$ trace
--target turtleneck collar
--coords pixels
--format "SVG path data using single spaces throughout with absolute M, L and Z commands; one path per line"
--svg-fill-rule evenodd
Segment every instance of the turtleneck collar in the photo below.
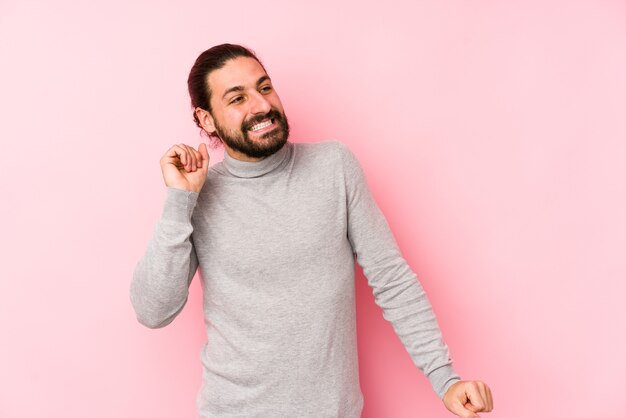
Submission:
M 249 162 L 238 160 L 231 157 L 225 150 L 224 153 L 224 166 L 229 173 L 236 177 L 249 178 L 259 177 L 267 174 L 281 167 L 288 159 L 292 152 L 293 143 L 287 142 L 279 151 L 259 161 Z

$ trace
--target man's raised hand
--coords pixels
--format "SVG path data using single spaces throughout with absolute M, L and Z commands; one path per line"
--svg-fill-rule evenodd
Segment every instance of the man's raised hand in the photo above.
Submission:
M 166 186 L 180 189 L 196 193 L 200 191 L 206 179 L 209 163 L 209 157 L 206 144 L 202 143 L 197 150 L 190 146 L 183 144 L 177 144 L 171 147 L 160 160 L 161 169 Z

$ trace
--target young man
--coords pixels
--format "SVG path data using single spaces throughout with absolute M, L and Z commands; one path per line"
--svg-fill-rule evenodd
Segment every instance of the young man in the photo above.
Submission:
M 415 276 L 402 257 L 385 220 L 369 192 L 361 168 L 351 152 L 340 143 L 300 144 L 288 143 L 289 127 L 282 104 L 264 67 L 252 52 L 238 45 L 223 44 L 212 48 L 199 55 L 190 73 L 188 83 L 196 124 L 225 148 L 225 161 L 208 168 L 209 157 L 205 143 L 197 149 L 183 144 L 173 145 L 160 160 L 167 193 L 162 216 L 145 254 L 136 267 L 131 287 L 131 299 L 140 322 L 151 328 L 167 326 L 182 309 L 188 296 L 188 286 L 199 266 L 204 294 L 204 311 L 208 340 L 202 351 L 203 383 L 198 398 L 199 417 L 360 417 L 363 401 L 358 378 L 354 289 L 354 260 L 361 265 L 379 304 L 417 366 L 427 375 L 434 389 L 449 410 L 462 418 L 477 417 L 476 412 L 492 410 L 492 397 L 489 387 L 482 382 L 462 381 L 454 370 L 429 301 Z

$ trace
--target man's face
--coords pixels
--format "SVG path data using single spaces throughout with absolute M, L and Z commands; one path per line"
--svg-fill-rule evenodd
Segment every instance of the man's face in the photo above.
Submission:
M 273 154 L 282 148 L 288 139 L 289 131 L 288 122 L 279 98 L 273 87 L 270 79 L 260 64 L 254 59 L 246 57 L 239 57 L 229 61 L 220 69 L 209 73 L 208 82 L 211 92 L 211 109 L 209 128 L 218 134 L 231 156 L 244 160 L 258 160 Z

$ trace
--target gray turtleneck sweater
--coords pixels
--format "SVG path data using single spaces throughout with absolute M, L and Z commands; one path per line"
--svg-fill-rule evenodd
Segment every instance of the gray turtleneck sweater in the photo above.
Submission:
M 202 350 L 203 383 L 197 398 L 200 417 L 338 417 L 355 418 L 361 415 L 363 400 L 359 385 L 355 320 L 354 259 L 361 265 L 383 314 L 392 325 L 417 367 L 426 374 L 439 398 L 460 377 L 455 373 L 431 306 L 417 278 L 402 257 L 386 222 L 369 191 L 361 168 L 352 153 L 340 143 L 299 144 L 287 143 L 279 152 L 257 163 L 242 162 L 225 155 L 225 160 L 211 167 L 200 194 L 168 187 L 163 212 L 144 255 L 135 269 L 130 295 L 140 323 L 152 328 L 167 326 L 182 309 L 188 297 L 188 287 L 199 265 L 204 297 L 203 307 L 208 340 Z

